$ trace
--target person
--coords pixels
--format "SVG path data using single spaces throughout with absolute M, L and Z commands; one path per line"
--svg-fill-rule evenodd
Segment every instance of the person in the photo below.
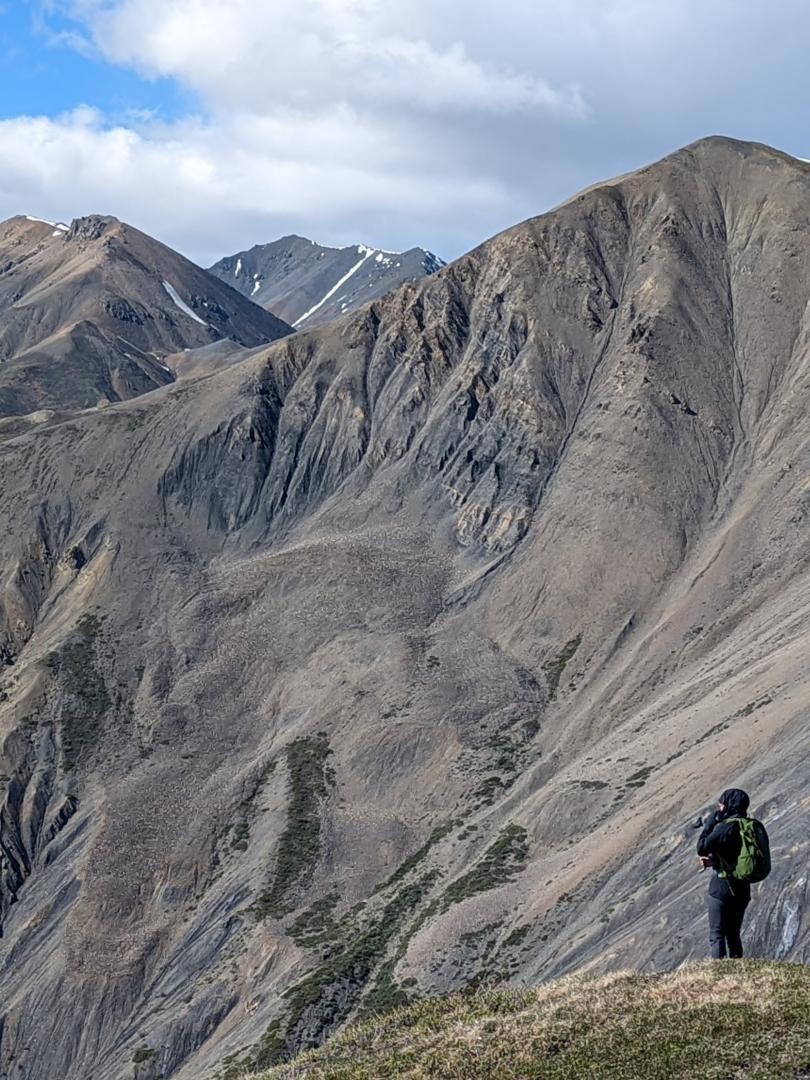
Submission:
M 750 901 L 750 884 L 727 875 L 728 868 L 736 866 L 742 842 L 738 823 L 728 818 L 746 818 L 749 805 L 749 796 L 744 790 L 733 788 L 722 792 L 716 812 L 708 815 L 697 843 L 697 850 L 704 868 L 711 867 L 713 871 L 708 893 L 709 934 L 712 959 L 741 958 L 743 954 L 741 931 L 746 909 Z

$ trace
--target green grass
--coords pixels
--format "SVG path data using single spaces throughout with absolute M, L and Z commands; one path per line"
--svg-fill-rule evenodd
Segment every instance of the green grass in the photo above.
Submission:
M 78 620 L 75 630 L 62 648 L 47 655 L 46 665 L 59 682 L 64 693 L 60 713 L 61 745 L 65 769 L 69 772 L 74 770 L 90 756 L 100 736 L 103 717 L 113 704 L 102 672 L 97 661 L 101 630 L 100 621 L 95 615 L 85 614 Z
M 266 1031 L 260 1042 L 256 1058 L 257 1064 L 265 1065 L 284 1060 L 297 1039 L 305 1035 L 317 1043 L 320 1033 L 327 1033 L 344 1019 L 358 1001 L 374 971 L 384 958 L 389 946 L 399 933 L 404 919 L 418 906 L 435 880 L 436 872 L 430 872 L 401 889 L 372 922 L 343 929 L 346 935 L 315 969 L 283 993 L 284 1012 Z M 369 993 L 376 1009 L 402 1003 L 394 982 L 387 967 L 380 972 Z
M 598 978 L 575 976 L 531 990 L 500 989 L 429 999 L 349 1027 L 324 1046 L 261 1074 L 244 1074 L 254 1080 L 513 1080 L 753 1080 L 801 1080 L 810 1074 L 810 971 L 803 966 L 759 961 L 726 961 L 687 966 L 674 972 L 655 975 L 624 973 Z
M 497 838 L 468 872 L 451 883 L 436 901 L 436 910 L 441 913 L 463 900 L 511 881 L 524 865 L 528 854 L 527 833 L 521 826 L 510 823 L 500 831 Z
M 567 642 L 557 657 L 545 663 L 543 669 L 548 688 L 549 701 L 554 701 L 557 695 L 559 684 L 566 667 L 577 651 L 582 641 L 582 634 L 578 635 Z
M 392 886 L 399 884 L 410 872 L 426 858 L 432 847 L 452 831 L 460 822 L 451 820 L 435 828 L 426 841 L 420 848 L 402 862 L 389 878 L 378 884 L 373 891 L 372 895 L 384 891 Z
M 274 869 L 271 881 L 258 897 L 252 909 L 260 919 L 269 916 L 280 917 L 295 909 L 296 901 L 290 894 L 308 883 L 320 856 L 321 846 L 321 804 L 334 780 L 333 772 L 327 761 L 331 751 L 325 734 L 319 733 L 313 736 L 297 738 L 285 750 L 289 781 L 289 801 L 287 811 L 287 823 L 279 841 Z

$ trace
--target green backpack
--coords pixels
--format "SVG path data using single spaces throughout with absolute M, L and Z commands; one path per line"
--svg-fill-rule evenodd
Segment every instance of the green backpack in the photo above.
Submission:
M 741 847 L 736 866 L 726 866 L 720 876 L 747 883 L 755 883 L 764 880 L 771 871 L 771 860 L 768 834 L 763 824 L 756 819 L 747 817 L 731 817 L 725 820 L 738 822 L 741 841 Z

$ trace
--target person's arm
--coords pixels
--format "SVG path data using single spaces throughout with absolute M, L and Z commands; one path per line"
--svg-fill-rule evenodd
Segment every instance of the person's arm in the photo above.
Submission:
M 710 844 L 713 844 L 716 838 L 712 836 L 715 829 L 718 824 L 717 813 L 716 811 L 708 815 L 705 821 L 697 843 L 697 852 L 700 857 L 708 857 L 713 854 Z
M 723 857 L 729 834 L 729 821 L 715 813 L 710 818 L 703 830 L 698 841 L 697 850 L 704 868 L 710 867 L 719 872 L 725 865 Z

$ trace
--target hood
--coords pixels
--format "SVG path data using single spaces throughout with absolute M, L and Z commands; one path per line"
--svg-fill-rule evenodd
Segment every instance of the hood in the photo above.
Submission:
M 748 809 L 750 800 L 748 795 L 744 790 L 734 788 L 725 790 L 720 797 L 719 801 L 725 805 L 724 817 L 733 816 L 745 816 Z

